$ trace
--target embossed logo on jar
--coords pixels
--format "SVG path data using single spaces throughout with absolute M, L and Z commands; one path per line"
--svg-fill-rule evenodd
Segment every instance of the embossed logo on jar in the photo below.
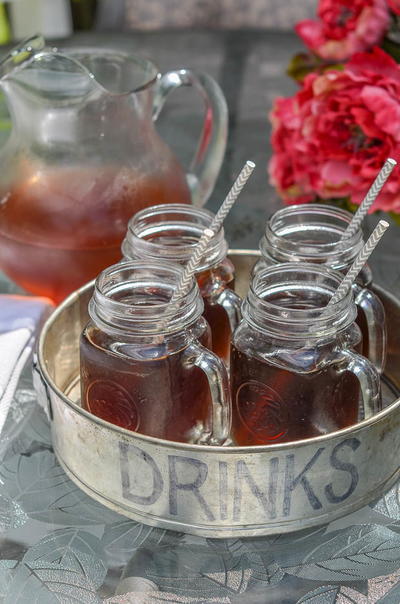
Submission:
M 89 385 L 87 392 L 87 407 L 90 412 L 105 420 L 118 425 L 121 427 L 132 430 L 137 430 L 140 422 L 139 413 L 135 403 L 127 390 L 120 385 L 108 380 L 96 380 Z
M 241 385 L 238 390 L 236 396 L 236 405 L 239 417 L 242 423 L 246 429 L 257 437 L 270 440 L 276 440 L 281 438 L 286 435 L 288 430 L 289 414 L 288 408 L 278 393 L 270 387 L 262 383 L 255 381 L 250 381 Z

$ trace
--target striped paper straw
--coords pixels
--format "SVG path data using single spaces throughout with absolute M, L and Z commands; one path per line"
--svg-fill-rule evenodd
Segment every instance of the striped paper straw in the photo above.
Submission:
M 394 159 L 388 157 L 383 166 L 369 190 L 342 236 L 342 240 L 352 237 L 360 227 L 362 222 L 381 191 L 383 187 L 397 163 Z
M 352 286 L 356 278 L 362 269 L 382 237 L 389 226 L 389 223 L 384 220 L 380 220 L 368 240 L 360 251 L 346 275 L 339 286 L 335 293 L 331 298 L 327 306 L 329 306 L 336 303 L 344 297 Z
M 190 287 L 192 279 L 198 267 L 210 241 L 220 229 L 226 217 L 233 206 L 246 183 L 255 168 L 255 164 L 251 161 L 247 161 L 223 203 L 222 204 L 210 226 L 204 230 L 203 234 L 195 247 L 194 251 L 184 270 L 179 283 L 170 300 L 170 304 L 174 304 L 182 297 L 186 294 Z

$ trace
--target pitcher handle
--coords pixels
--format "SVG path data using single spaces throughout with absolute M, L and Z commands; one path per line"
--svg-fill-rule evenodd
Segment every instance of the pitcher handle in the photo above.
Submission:
M 189 367 L 195 366 L 203 371 L 208 381 L 212 403 L 208 419 L 208 425 L 204 435 L 199 434 L 196 440 L 197 444 L 202 444 L 223 445 L 229 436 L 231 425 L 231 408 L 229 380 L 226 368 L 223 362 L 214 354 L 197 342 L 193 342 L 186 348 L 185 355 L 185 364 Z
M 362 415 L 359 419 L 366 419 L 374 415 L 380 411 L 382 407 L 380 384 L 380 380 L 379 375 L 373 364 L 367 359 L 352 350 L 346 349 L 340 351 L 340 359 L 338 359 L 337 364 L 340 372 L 348 371 L 354 374 L 360 384 L 363 402 Z
M 378 296 L 368 289 L 356 284 L 353 287 L 355 298 L 355 303 L 364 313 L 367 322 L 368 338 L 368 358 L 374 365 L 381 375 L 384 370 L 386 358 L 387 340 L 385 313 L 383 305 Z
M 223 161 L 227 139 L 228 115 L 226 100 L 220 87 L 212 77 L 204 73 L 196 74 L 188 68 L 174 71 L 169 71 L 160 78 L 155 94 L 153 112 L 154 121 L 158 118 L 167 96 L 171 91 L 183 86 L 190 86 L 196 89 L 203 99 L 205 106 L 205 116 L 201 135 L 196 151 L 189 168 L 187 179 L 194 205 L 201 207 L 205 204 L 213 189 Z

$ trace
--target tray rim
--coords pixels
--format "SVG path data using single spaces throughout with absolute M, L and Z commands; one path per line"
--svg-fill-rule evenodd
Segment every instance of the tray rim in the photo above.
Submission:
M 95 491 L 70 469 L 58 451 L 54 449 L 59 464 L 70 479 L 82 490 L 88 495 L 110 509 L 135 521 L 149 526 L 191 534 L 205 538 L 224 539 L 236 538 L 265 537 L 277 534 L 285 534 L 330 523 L 357 511 L 380 496 L 383 488 L 384 493 L 396 484 L 400 476 L 400 467 L 383 482 L 378 485 L 371 491 L 369 491 L 367 501 L 365 495 L 349 504 L 339 506 L 335 512 L 331 511 L 317 517 L 316 521 L 312 523 L 305 523 L 304 527 L 299 525 L 299 519 L 278 522 L 272 521 L 254 524 L 246 523 L 235 525 L 219 525 L 195 524 L 163 517 L 141 511 L 136 508 L 131 508 L 117 504 L 99 491 Z M 273 532 L 265 532 L 266 529 L 273 529 Z

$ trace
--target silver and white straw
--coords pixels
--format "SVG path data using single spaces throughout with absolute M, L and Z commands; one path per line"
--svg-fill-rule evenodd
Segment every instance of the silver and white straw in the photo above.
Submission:
M 328 306 L 336 303 L 346 295 L 353 283 L 382 237 L 389 226 L 389 223 L 381 219 L 369 238 L 357 256 L 349 270 L 336 291 L 329 301 Z
M 376 199 L 397 163 L 394 159 L 388 157 L 383 166 L 369 190 L 342 236 L 342 240 L 343 242 L 354 235 L 360 227 L 362 222 Z
M 177 287 L 172 296 L 169 304 L 175 304 L 181 297 L 185 295 L 190 287 L 192 279 L 198 267 L 210 241 L 220 229 L 225 219 L 238 197 L 255 167 L 255 164 L 251 161 L 247 161 L 224 201 L 218 211 L 214 219 L 209 227 L 205 229 L 195 248 L 193 253 L 185 268 Z

